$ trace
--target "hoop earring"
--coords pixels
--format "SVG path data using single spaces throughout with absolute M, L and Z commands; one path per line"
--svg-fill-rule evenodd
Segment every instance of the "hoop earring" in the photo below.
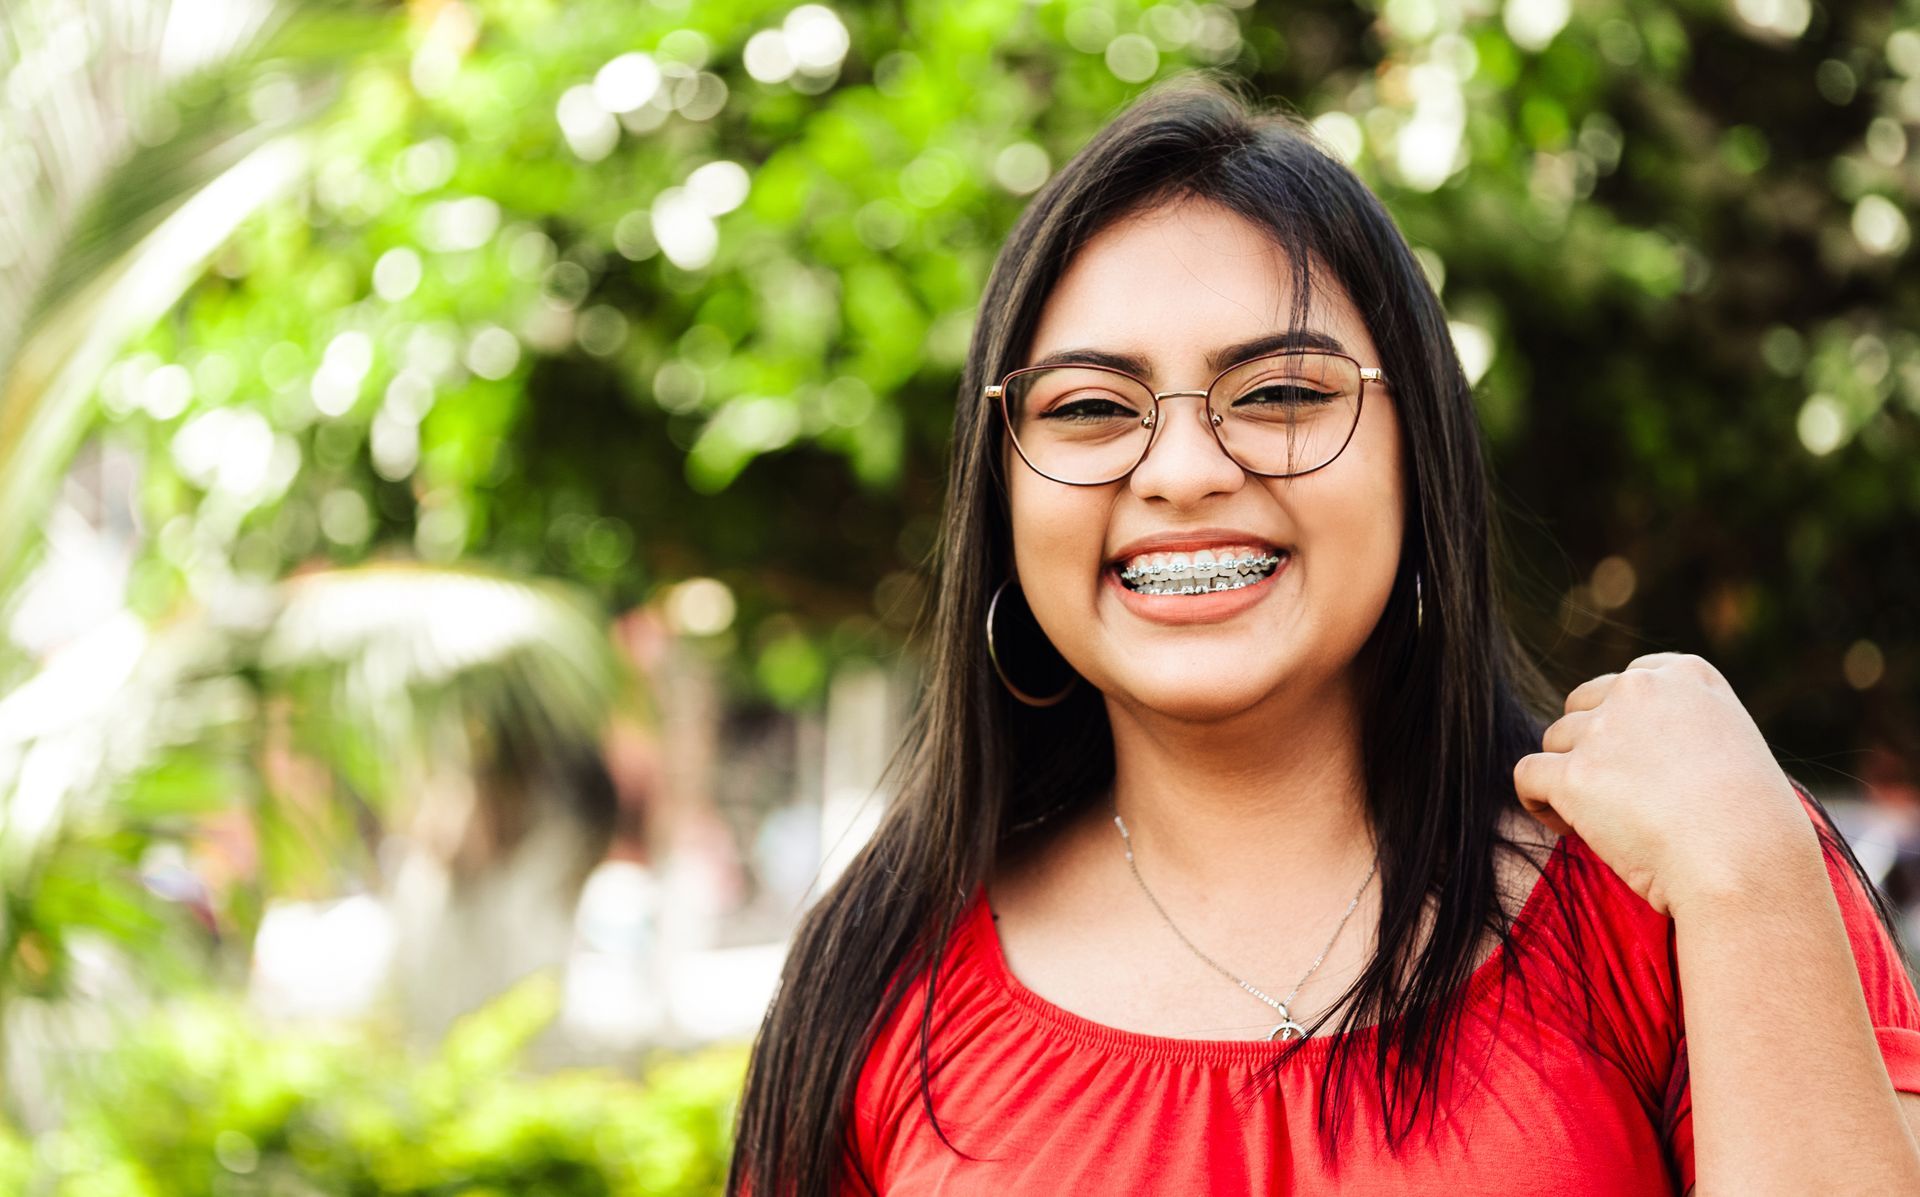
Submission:
M 1019 701 L 1026 705 L 1039 708 L 1049 707 L 1062 701 L 1072 690 L 1079 680 L 1077 675 L 1069 679 L 1067 685 L 1058 692 L 1048 697 L 1038 698 L 1024 692 L 1009 679 L 998 658 L 994 635 L 994 618 L 1000 595 L 1012 580 L 1011 576 L 996 589 L 990 601 L 986 619 L 986 643 L 990 661 L 1004 687 Z
M 1423 602 L 1421 573 L 1416 569 L 1415 589 L 1416 597 L 1416 632 L 1423 626 Z

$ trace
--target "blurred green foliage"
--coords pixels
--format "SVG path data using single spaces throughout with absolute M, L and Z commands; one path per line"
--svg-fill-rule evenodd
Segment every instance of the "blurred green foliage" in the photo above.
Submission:
M 123 623 L 49 666 L 8 698 L 7 733 L 26 721 L 39 724 L 0 752 L 0 898 L 0 1011 L 16 998 L 58 1004 L 98 988 L 103 971 L 164 991 L 243 976 L 260 917 L 272 898 L 350 892 L 377 883 L 384 827 L 402 826 L 434 779 L 455 768 L 496 780 L 573 753 L 592 753 L 611 709 L 632 691 L 597 610 L 573 588 L 466 564 L 435 567 L 389 562 L 305 572 L 251 593 L 244 610 L 192 609 L 151 630 Z M 217 880 L 180 889 L 182 866 L 166 867 L 167 851 L 220 839 L 214 823 L 242 819 L 246 846 L 210 868 Z
M 820 650 L 795 639 L 839 626 L 838 649 L 883 649 L 879 616 L 901 627 L 915 596 L 903 584 L 891 609 L 873 609 L 874 580 L 915 566 L 929 545 L 953 383 L 994 243 L 1028 190 L 1132 90 L 1098 55 L 1059 52 L 1063 15 L 1009 2 L 840 12 L 855 48 L 841 68 L 763 85 L 741 66 L 745 42 L 790 20 L 791 5 L 572 5 L 527 2 L 446 7 L 419 22 L 410 53 L 363 61 L 347 82 L 306 193 L 248 223 L 201 282 L 104 390 L 108 409 L 148 436 L 153 521 L 191 517 L 139 572 L 134 599 L 145 611 L 163 610 L 191 587 L 192 556 L 207 554 L 269 576 L 314 553 L 345 561 L 401 543 L 432 561 L 477 552 L 515 568 L 580 576 L 621 605 L 689 572 L 717 573 L 747 600 L 746 679 L 787 702 L 812 698 L 824 677 Z M 256 471 L 244 495 L 221 485 L 213 446 L 238 435 L 230 416 L 181 438 L 209 408 L 238 412 L 289 469 Z M 616 119 L 588 97 L 620 50 L 645 51 L 662 79 L 652 99 Z M 153 371 L 177 363 L 190 372 L 192 399 L 163 421 L 140 409 Z M 746 190 L 739 208 L 710 217 L 693 198 L 701 185 Z M 662 224 L 692 238 L 678 262 L 657 243 Z M 704 222 L 717 221 L 717 244 L 707 260 L 697 246 Z
M 637 1080 L 607 1070 L 522 1073 L 519 1056 L 556 1013 L 557 986 L 537 975 L 463 1020 L 431 1056 L 418 1060 L 370 1030 L 322 1031 L 266 1027 L 234 1002 L 211 998 L 182 1003 L 140 1024 L 125 1042 L 79 1070 L 62 1128 L 32 1144 L 18 1137 L 0 1139 L 0 1189 L 24 1197 L 242 1197 L 256 1195 L 437 1197 L 536 1194 L 558 1197 L 692 1197 L 720 1192 L 727 1165 L 734 1100 L 746 1061 L 743 1049 L 718 1049 L 655 1063 Z
M 1867 726 L 1914 756 L 1915 513 L 1920 513 L 1920 344 L 1906 213 L 1917 195 L 1909 135 L 1920 115 L 1916 6 L 1736 6 L 1608 0 L 1577 6 L 1394 0 L 1381 4 L 901 3 L 802 9 L 786 4 L 498 2 L 409 5 L 405 44 L 356 62 L 321 133 L 309 182 L 250 221 L 101 388 L 114 433 L 145 442 L 153 543 L 132 588 L 141 611 L 167 610 L 209 560 L 268 577 L 316 556 L 341 562 L 398 548 L 440 562 L 467 555 L 583 579 L 618 606 L 696 572 L 721 577 L 742 598 L 739 622 L 715 641 L 751 690 L 807 702 L 837 656 L 888 651 L 920 602 L 958 369 L 987 267 L 1026 194 L 1147 81 L 1194 66 L 1228 70 L 1305 115 L 1384 197 L 1427 263 L 1461 329 L 1509 507 L 1519 516 L 1519 622 L 1570 678 L 1659 646 L 1702 650 L 1731 672 L 1766 724 L 1832 744 Z M 828 65 L 779 77 L 753 57 L 781 29 Z

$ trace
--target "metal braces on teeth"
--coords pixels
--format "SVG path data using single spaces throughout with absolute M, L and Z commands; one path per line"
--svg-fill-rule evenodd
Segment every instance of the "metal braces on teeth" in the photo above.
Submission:
M 1150 564 L 1138 569 L 1127 569 L 1120 572 L 1122 580 L 1133 581 L 1140 578 L 1174 572 L 1190 572 L 1196 569 L 1205 568 L 1205 564 L 1180 566 L 1168 564 Z M 1279 555 L 1272 554 L 1258 558 L 1250 556 L 1213 562 L 1214 569 L 1224 566 L 1236 569 L 1277 565 L 1280 559 Z M 1141 591 L 1145 593 L 1180 593 L 1170 589 L 1163 591 Z M 1223 587 L 1231 590 L 1236 586 Z
M 1217 577 L 1211 586 L 1203 584 L 1197 586 L 1186 582 L 1177 590 L 1170 586 L 1163 588 L 1153 587 L 1138 589 L 1136 593 L 1152 595 L 1183 595 L 1200 594 L 1244 588 L 1261 579 L 1237 581 L 1229 584 L 1224 577 Z

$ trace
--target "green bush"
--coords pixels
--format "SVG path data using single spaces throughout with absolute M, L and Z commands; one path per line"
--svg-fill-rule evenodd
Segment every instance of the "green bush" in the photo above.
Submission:
M 556 986 L 542 976 L 522 985 L 457 1025 L 433 1056 L 420 1060 L 370 1031 L 272 1030 L 227 999 L 196 999 L 145 1023 L 71 1082 L 62 1129 L 31 1145 L 15 1132 L 0 1138 L 0 1190 L 46 1197 L 295 1197 L 401 1195 L 424 1197 L 669 1197 L 716 1193 L 723 1186 L 735 1098 L 744 1069 L 745 1050 L 730 1047 L 655 1061 L 638 1080 L 607 1070 L 569 1070 L 534 1076 L 517 1069 L 525 1044 L 553 1018 Z

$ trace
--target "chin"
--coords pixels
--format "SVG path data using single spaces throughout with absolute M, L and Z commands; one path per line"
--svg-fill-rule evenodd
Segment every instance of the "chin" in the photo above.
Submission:
M 1222 685 L 1218 679 L 1199 678 L 1189 683 L 1170 685 L 1164 682 L 1147 681 L 1125 688 L 1125 693 L 1132 704 L 1164 717 L 1189 722 L 1212 722 L 1238 715 L 1257 704 L 1271 689 L 1249 684 L 1253 680 L 1243 675 L 1232 680 L 1240 684 Z

